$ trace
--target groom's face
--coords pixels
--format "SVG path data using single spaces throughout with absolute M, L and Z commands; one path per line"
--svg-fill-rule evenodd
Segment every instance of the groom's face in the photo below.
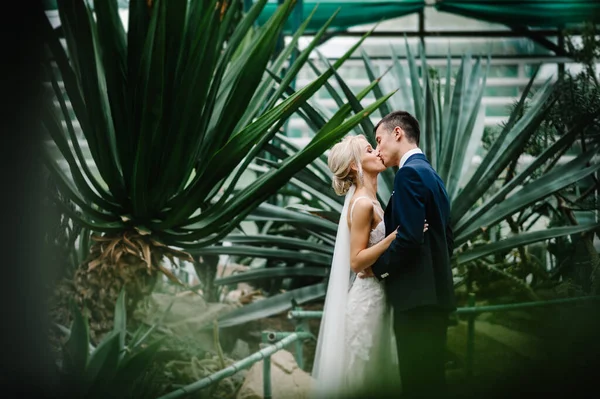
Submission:
M 376 131 L 376 137 L 377 145 L 376 149 L 385 166 L 390 167 L 399 164 L 398 153 L 398 142 L 394 133 L 394 129 L 390 129 L 383 124 L 381 124 Z

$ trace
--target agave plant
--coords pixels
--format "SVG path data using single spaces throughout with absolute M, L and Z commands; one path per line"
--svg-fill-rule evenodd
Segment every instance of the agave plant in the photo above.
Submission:
M 557 164 L 558 160 L 573 144 L 578 135 L 600 116 L 588 115 L 559 138 L 525 167 L 506 179 L 506 169 L 522 154 L 524 146 L 540 126 L 553 104 L 553 83 L 549 80 L 532 96 L 533 76 L 500 134 L 472 173 L 468 173 L 473 154 L 480 149 L 483 130 L 481 103 L 488 62 L 464 56 L 454 78 L 449 58 L 445 84 L 425 73 L 419 76 L 416 60 L 407 45 L 408 71 L 402 66 L 394 52 L 391 71 L 400 87 L 403 105 L 397 104 L 391 99 L 378 108 L 382 116 L 397 108 L 409 109 L 422 123 L 421 147 L 447 184 L 452 203 L 452 222 L 455 234 L 454 267 L 478 264 L 497 274 L 514 282 L 533 295 L 525 282 L 498 268 L 487 259 L 493 255 L 505 256 L 513 250 L 537 242 L 599 230 L 600 224 L 593 221 L 576 225 L 564 225 L 541 229 L 531 227 L 541 204 L 555 193 L 598 171 L 600 164 L 591 162 L 599 153 L 597 137 L 589 142 L 586 150 L 567 163 Z M 271 268 L 260 267 L 237 275 L 217 280 L 216 284 L 231 284 L 242 281 L 258 281 L 313 277 L 314 283 L 252 304 L 223 317 L 221 325 L 234 325 L 251 319 L 274 314 L 290 307 L 289 300 L 306 301 L 323 297 L 326 286 L 322 279 L 330 264 L 336 225 L 342 206 L 330 187 L 330 174 L 322 156 L 289 181 L 298 191 L 292 194 L 296 203 L 285 208 L 263 204 L 246 220 L 267 221 L 259 235 L 227 237 L 234 246 L 202 248 L 199 253 L 245 255 L 282 261 L 287 266 Z M 344 81 L 336 74 L 337 84 L 344 94 L 327 84 L 333 98 L 341 104 L 344 96 L 358 114 L 362 109 L 359 96 L 355 96 Z M 489 231 L 499 228 L 516 215 L 520 224 L 529 227 L 513 231 L 504 239 L 483 239 Z M 393 182 L 392 169 L 381 175 L 378 197 L 386 205 Z M 276 159 L 284 159 L 299 150 L 282 137 L 278 148 L 269 148 Z M 382 92 L 372 61 L 363 53 L 365 69 L 376 86 L 373 91 L 377 95 Z M 366 118 L 354 129 L 374 142 L 372 121 Z M 310 125 L 318 124 L 318 112 L 312 109 L 303 113 Z M 430 71 L 425 59 L 421 56 L 421 71 Z M 266 171 L 277 164 L 260 166 Z
M 66 44 L 66 51 L 47 20 L 43 21 L 48 33 L 47 46 L 52 59 L 47 72 L 58 108 L 49 101 L 43 115 L 43 125 L 61 154 L 57 157 L 68 163 L 68 170 L 62 169 L 48 147 L 44 153 L 44 160 L 64 195 L 76 204 L 81 213 L 64 208 L 71 218 L 97 234 L 89 258 L 76 273 L 77 298 L 80 304 L 87 301 L 92 313 L 92 331 L 109 331 L 114 300 L 123 285 L 128 291 L 128 310 L 149 291 L 159 271 L 178 281 L 162 263 L 165 256 L 192 260 L 186 250 L 216 243 L 235 228 L 250 212 L 281 187 L 296 173 L 352 128 L 387 98 L 382 98 L 363 113 L 351 116 L 351 106 L 342 107 L 331 121 L 320 128 L 309 145 L 237 192 L 236 187 L 247 166 L 268 144 L 290 116 L 309 99 L 350 55 L 358 45 L 309 85 L 282 100 L 281 98 L 334 17 L 318 32 L 308 48 L 294 54 L 295 63 L 288 62 L 310 17 L 301 26 L 287 47 L 276 56 L 274 50 L 284 24 L 296 1 L 286 0 L 263 26 L 256 28 L 253 24 L 267 1 L 259 0 L 240 19 L 240 1 L 216 1 L 158 0 L 151 2 L 131 1 L 129 7 L 128 30 L 123 29 L 116 0 L 94 2 L 93 12 L 84 0 L 58 1 L 58 9 Z M 78 139 L 69 110 L 69 103 L 84 136 Z M 95 171 L 88 166 L 80 142 L 87 144 Z M 279 80 L 264 71 L 268 68 Z M 65 85 L 62 92 L 59 77 Z
M 115 317 L 112 329 L 96 347 L 91 345 L 89 326 L 87 319 L 77 306 L 72 302 L 73 321 L 70 330 L 62 327 L 68 338 L 64 345 L 60 373 L 62 377 L 62 394 L 84 398 L 103 398 L 107 397 L 122 398 L 138 397 L 153 398 L 161 387 L 154 387 L 156 391 L 152 392 L 152 381 L 148 381 L 148 377 L 152 363 L 158 354 L 161 347 L 161 339 L 147 344 L 146 340 L 151 330 L 145 332 L 139 328 L 134 335 L 128 334 L 126 327 L 127 323 L 125 300 L 125 291 L 120 291 L 114 313 Z
M 452 203 L 452 216 L 456 246 L 461 249 L 457 262 L 463 263 L 491 253 L 501 247 L 515 247 L 559 235 L 574 234 L 599 228 L 597 224 L 576 227 L 570 232 L 561 228 L 522 234 L 492 245 L 476 248 L 460 248 L 475 236 L 511 216 L 523 211 L 539 201 L 597 171 L 598 165 L 589 162 L 598 152 L 597 145 L 593 145 L 584 153 L 565 165 L 555 166 L 556 162 L 573 143 L 577 137 L 599 115 L 589 115 L 533 160 L 529 166 L 505 180 L 504 184 L 498 186 L 498 182 L 509 166 L 522 154 L 524 146 L 540 127 L 554 103 L 553 86 L 550 80 L 546 81 L 525 106 L 535 78 L 534 74 L 499 135 L 493 143 L 472 175 L 465 173 L 473 153 L 468 151 L 472 141 L 472 133 L 484 86 L 476 87 L 475 82 L 486 81 L 478 60 L 472 68 L 470 58 L 465 56 L 457 73 L 453 89 L 446 83 L 443 102 L 435 99 L 441 96 L 441 90 L 427 74 L 423 78 L 423 85 L 419 83 L 415 62 L 407 45 L 411 85 L 414 92 L 414 114 L 423 122 L 424 150 L 447 184 Z M 446 82 L 451 81 L 449 57 Z M 428 69 L 422 56 L 422 69 Z M 540 175 L 534 175 L 540 168 L 545 172 Z M 395 66 L 400 67 L 396 59 Z M 459 111 L 469 109 L 467 113 Z

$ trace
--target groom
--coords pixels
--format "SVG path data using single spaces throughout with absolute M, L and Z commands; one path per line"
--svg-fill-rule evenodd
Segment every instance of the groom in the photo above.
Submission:
M 399 166 L 394 182 L 394 190 L 385 210 L 386 235 L 398 227 L 395 240 L 370 269 L 379 281 L 385 281 L 387 297 L 394 310 L 394 323 L 403 394 L 408 397 L 437 397 L 445 392 L 445 350 L 448 314 L 456 309 L 450 260 L 453 249 L 453 236 L 450 224 L 450 202 L 443 182 L 418 146 L 420 137 L 419 123 L 412 115 L 403 111 L 395 111 L 385 116 L 375 127 L 377 150 L 386 167 Z M 428 232 L 423 232 L 423 220 L 429 224 Z

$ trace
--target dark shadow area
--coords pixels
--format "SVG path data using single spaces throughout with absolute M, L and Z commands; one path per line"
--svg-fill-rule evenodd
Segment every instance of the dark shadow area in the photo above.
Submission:
M 493 354 L 480 353 L 485 346 L 480 336 L 476 340 L 476 364 L 482 365 L 488 362 L 500 362 L 508 367 L 489 367 L 486 371 L 476 368 L 471 380 L 464 378 L 449 385 L 448 397 L 463 398 L 500 398 L 525 395 L 531 395 L 549 398 L 570 396 L 575 392 L 592 392 L 597 389 L 597 371 L 600 364 L 600 317 L 600 305 L 597 301 L 593 303 L 559 306 L 549 312 L 553 315 L 545 319 L 545 325 L 539 327 L 553 330 L 551 335 L 557 338 L 550 340 L 543 340 L 537 357 L 510 363 L 504 361 Z M 508 353 L 510 348 L 506 347 Z
M 557 330 L 561 339 L 544 346 L 544 357 L 538 361 L 534 361 L 522 370 L 507 371 L 506 375 L 487 379 L 478 383 L 473 383 L 471 397 L 477 397 L 485 393 L 487 397 L 505 397 L 516 393 L 523 394 L 540 394 L 546 397 L 563 397 L 578 392 L 590 392 L 597 391 L 597 371 L 600 364 L 600 322 L 600 305 L 592 304 L 564 307 L 557 312 L 557 317 L 545 327 Z
M 600 366 L 600 305 L 598 301 L 592 303 L 561 306 L 554 309 L 554 317 L 548 317 L 544 328 L 555 329 L 552 335 L 561 339 L 543 342 L 539 358 L 531 358 L 516 362 L 508 362 L 487 350 L 482 336 L 476 338 L 476 355 L 480 368 L 474 370 L 474 376 L 470 379 L 464 376 L 457 378 L 454 373 L 463 373 L 464 363 L 454 357 L 452 353 L 448 354 L 447 372 L 448 382 L 447 392 L 420 397 L 443 398 L 487 398 L 528 397 L 561 398 L 571 397 L 578 392 L 597 392 L 598 371 Z M 355 394 L 351 398 L 407 398 L 386 387 L 369 387 L 368 392 Z M 499 367 L 485 368 L 480 366 L 487 362 L 499 362 Z
M 4 139 L 0 147 L 2 196 L 1 214 L 2 272 L 0 291 L 2 310 L 0 383 L 4 397 L 27 397 L 46 398 L 57 397 L 55 370 L 47 342 L 48 321 L 46 307 L 47 301 L 46 282 L 51 279 L 55 265 L 45 262 L 49 255 L 42 250 L 45 225 L 41 204 L 43 198 L 40 160 L 36 152 L 41 138 L 40 114 L 42 95 L 42 79 L 40 66 L 43 55 L 40 27 L 35 18 L 43 12 L 42 1 L 13 2 L 7 7 L 2 27 L 2 103 L 0 120 Z

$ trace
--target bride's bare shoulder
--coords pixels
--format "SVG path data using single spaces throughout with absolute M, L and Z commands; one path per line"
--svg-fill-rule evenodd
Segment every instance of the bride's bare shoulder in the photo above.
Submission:
M 353 220 L 357 218 L 363 219 L 367 219 L 371 217 L 373 210 L 374 205 L 372 201 L 366 196 L 356 193 L 351 199 L 350 203 L 348 219 L 349 221 Z

